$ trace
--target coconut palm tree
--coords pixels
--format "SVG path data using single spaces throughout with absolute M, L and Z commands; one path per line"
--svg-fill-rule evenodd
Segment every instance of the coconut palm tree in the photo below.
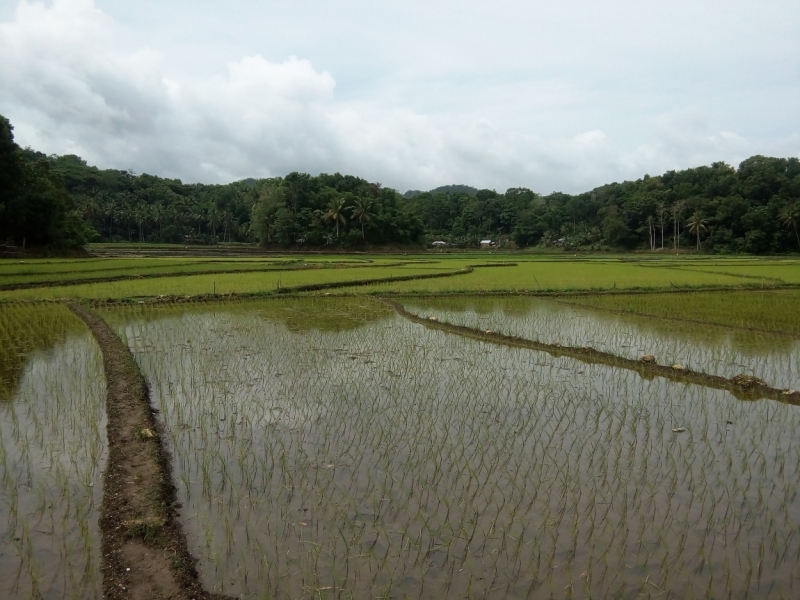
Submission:
M 154 223 L 158 225 L 159 237 L 159 242 L 163 242 L 162 229 L 162 224 L 166 215 L 166 211 L 164 205 L 159 202 L 152 207 L 152 211 L 151 216 Z
M 238 222 L 238 221 L 230 211 L 226 210 L 221 213 L 222 223 L 224 228 L 223 237 L 223 243 L 231 241 L 233 236 L 233 232 Z
M 212 241 L 215 243 L 216 241 L 216 234 L 217 228 L 220 223 L 221 219 L 221 214 L 217 207 L 212 205 L 207 211 L 205 216 L 211 232 Z
M 800 235 L 798 235 L 797 223 L 800 221 L 800 203 L 796 203 L 785 207 L 780 211 L 780 219 L 785 228 L 794 230 L 798 244 L 799 249 L 800 247 Z
M 374 213 L 371 212 L 372 208 L 372 204 L 370 200 L 364 199 L 356 199 L 354 202 L 355 205 L 351 208 L 351 218 L 358 221 L 361 224 L 362 238 L 365 242 L 365 234 L 364 227 L 365 223 L 370 221 Z
M 700 239 L 701 232 L 704 232 L 708 230 L 707 225 L 708 219 L 702 217 L 699 212 L 695 212 L 687 223 L 688 228 L 690 233 L 696 234 L 697 240 L 697 249 L 699 252 L 701 248 Z
M 336 228 L 336 237 L 339 238 L 339 224 L 346 225 L 346 217 L 344 213 L 346 203 L 346 199 L 342 197 L 338 198 L 334 198 L 329 201 L 327 205 L 327 212 L 322 216 L 326 220 L 330 220 L 334 221 Z
M 149 207 L 145 204 L 137 207 L 132 210 L 132 217 L 138 229 L 138 242 L 144 242 L 144 226 L 150 220 Z
M 680 243 L 680 227 L 683 211 L 686 203 L 682 200 L 673 204 L 671 208 L 673 224 L 673 250 L 677 251 Z

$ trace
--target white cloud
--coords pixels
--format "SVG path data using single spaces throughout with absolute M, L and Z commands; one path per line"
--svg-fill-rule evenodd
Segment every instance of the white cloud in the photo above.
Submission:
M 180 61 L 174 58 L 194 48 L 173 21 L 174 45 L 145 45 L 143 31 L 159 31 L 155 23 L 138 29 L 113 19 L 91 0 L 55 0 L 50 4 L 20 2 L 12 19 L 0 24 L 0 111 L 13 121 L 19 143 L 50 153 L 76 153 L 100 167 L 128 168 L 191 181 L 228 181 L 249 176 L 281 175 L 293 170 L 353 173 L 397 188 L 428 188 L 445 183 L 466 183 L 483 187 L 527 186 L 545 193 L 555 189 L 578 191 L 609 181 L 719 160 L 736 160 L 756 151 L 800 152 L 797 116 L 784 123 L 780 137 L 758 135 L 758 119 L 748 123 L 707 107 L 716 97 L 693 103 L 662 86 L 648 93 L 647 85 L 660 85 L 632 55 L 623 61 L 624 43 L 603 35 L 609 54 L 559 42 L 566 30 L 540 27 L 534 53 L 514 52 L 514 44 L 530 37 L 519 23 L 506 22 L 507 34 L 465 45 L 459 36 L 441 30 L 434 47 L 426 44 L 430 36 L 410 40 L 400 15 L 381 29 L 337 21 L 320 7 L 321 18 L 308 13 L 309 32 L 288 25 L 285 5 L 272 5 L 272 37 L 289 46 L 291 40 L 279 33 L 288 29 L 317 58 L 314 63 L 295 50 L 277 61 L 254 42 L 211 70 L 202 66 L 219 60 L 208 53 Z M 642 39 L 632 25 L 624 30 L 637 38 L 652 60 L 657 38 L 671 45 L 667 34 Z M 593 36 L 595 21 L 577 19 L 575 26 L 582 36 Z M 318 63 L 334 65 L 348 84 L 343 87 Z M 436 33 L 437 8 L 421 32 Z M 467 32 L 476 25 L 465 12 L 460 26 Z M 356 29 L 372 32 L 367 39 L 354 39 Z M 327 44 L 322 55 L 312 40 L 320 38 Z M 541 18 L 562 19 L 559 11 Z M 188 8 L 199 13 L 203 8 L 191 3 Z
M 735 166 L 746 157 L 760 152 L 759 147 L 736 133 L 729 131 L 713 131 L 709 114 L 696 108 L 690 108 L 683 110 L 660 115 L 654 119 L 654 138 L 650 143 L 641 145 L 634 151 L 623 156 L 620 161 L 624 169 L 657 174 L 666 169 L 679 169 L 688 166 L 696 166 L 719 160 L 725 160 Z

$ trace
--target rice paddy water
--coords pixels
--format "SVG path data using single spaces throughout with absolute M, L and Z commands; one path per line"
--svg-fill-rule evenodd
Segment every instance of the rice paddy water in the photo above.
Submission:
M 701 325 L 689 322 L 659 320 L 633 314 L 617 314 L 590 309 L 592 302 L 604 303 L 607 299 L 589 297 L 576 299 L 582 304 L 564 304 L 553 300 L 525 297 L 473 297 L 414 299 L 403 301 L 406 308 L 413 313 L 452 324 L 517 336 L 545 343 L 579 347 L 588 346 L 607 353 L 631 359 L 652 354 L 660 364 L 671 365 L 678 364 L 692 370 L 728 378 L 742 373 L 764 379 L 770 386 L 786 389 L 800 389 L 800 338 L 790 336 L 729 328 L 711 323 Z
M 191 552 L 198 558 L 202 582 L 209 590 L 255 598 L 393 597 L 514 598 L 541 597 L 797 597 L 800 587 L 800 413 L 796 407 L 773 401 L 742 402 L 725 392 L 528 350 L 472 340 L 410 323 L 372 299 L 306 298 L 190 305 L 146 305 L 104 310 L 104 314 L 127 342 L 148 381 L 173 454 L 172 464 Z M 607 320 L 552 305 L 473 311 L 425 303 L 425 310 L 494 328 L 549 335 L 543 324 L 553 319 L 562 328 L 561 344 L 588 333 L 592 344 L 643 349 L 651 342 L 675 349 L 677 359 L 725 370 L 735 360 L 762 376 L 793 381 L 797 354 L 793 344 L 774 356 L 748 352 L 732 338 L 689 338 L 625 318 L 616 331 Z M 714 360 L 713 344 L 723 347 L 722 359 Z
M 664 378 L 655 370 L 620 369 L 614 360 L 591 362 L 507 344 L 498 338 L 412 322 L 370 294 L 425 293 L 401 301 L 411 313 L 453 324 L 554 345 L 588 347 L 629 360 L 652 354 L 658 363 L 729 378 L 744 372 L 780 389 L 800 389 L 800 295 L 796 261 L 755 259 L 542 259 L 514 254 L 514 266 L 479 254 L 453 257 L 336 257 L 203 260 L 187 257 L 3 263 L 0 314 L 0 598 L 94 598 L 103 595 L 98 518 L 107 453 L 104 370 L 100 350 L 82 322 L 55 298 L 95 299 L 98 309 L 129 347 L 146 379 L 161 424 L 181 508 L 180 519 L 206 591 L 247 598 L 606 598 L 800 598 L 800 406 L 771 400 L 740 401 L 729 391 L 699 385 L 705 379 Z M 286 287 L 325 283 L 348 288 L 283 298 Z M 468 292 L 564 293 L 560 298 L 463 296 Z M 725 292 L 629 293 L 634 289 L 681 289 L 731 285 Z M 259 300 L 190 298 L 219 292 L 263 294 Z M 374 282 L 409 275 L 415 280 Z
M 0 307 L 0 598 L 101 598 L 100 547 L 98 513 L 102 492 L 102 474 L 106 458 L 105 413 L 105 383 L 99 349 L 91 336 L 68 310 L 60 305 L 9 305 Z

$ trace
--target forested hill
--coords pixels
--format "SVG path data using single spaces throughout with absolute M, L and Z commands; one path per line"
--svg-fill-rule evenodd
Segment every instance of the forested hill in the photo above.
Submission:
M 476 195 L 479 190 L 478 189 L 467 185 L 459 184 L 455 184 L 449 185 L 440 186 L 430 191 L 431 194 L 442 193 L 457 193 L 464 192 L 470 195 Z M 409 190 L 404 195 L 405 198 L 411 198 L 424 192 L 417 190 Z
M 608 184 L 578 195 L 555 193 L 543 196 L 526 188 L 511 188 L 503 194 L 456 185 L 404 196 L 393 190 L 351 175 L 292 173 L 282 178 L 250 179 L 224 185 L 185 184 L 181 181 L 125 171 L 96 169 L 76 156 L 48 156 L 30 149 L 21 149 L 13 142 L 13 128 L 0 116 L 0 244 L 70 246 L 92 240 L 193 243 L 259 241 L 266 245 L 290 248 L 352 248 L 367 245 L 428 243 L 438 238 L 458 247 L 476 247 L 481 239 L 489 238 L 511 247 L 546 246 L 588 250 L 625 249 L 697 248 L 707 252 L 785 253 L 800 250 L 800 160 L 752 156 L 736 168 L 720 163 L 619 183 Z

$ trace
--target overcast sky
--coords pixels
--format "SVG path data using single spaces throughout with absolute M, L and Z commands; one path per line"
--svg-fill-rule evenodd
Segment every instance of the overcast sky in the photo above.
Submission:
M 207 183 L 281 175 L 292 171 L 349 173 L 404 191 L 460 183 L 489 188 L 528 187 L 542 193 L 583 191 L 600 184 L 723 160 L 735 165 L 749 155 L 800 156 L 800 3 L 795 0 L 560 0 L 556 1 L 318 0 L 57 0 L 37 3 L 0 0 L 0 112 L 12 121 L 18 143 L 49 153 L 76 153 L 93 164 Z

